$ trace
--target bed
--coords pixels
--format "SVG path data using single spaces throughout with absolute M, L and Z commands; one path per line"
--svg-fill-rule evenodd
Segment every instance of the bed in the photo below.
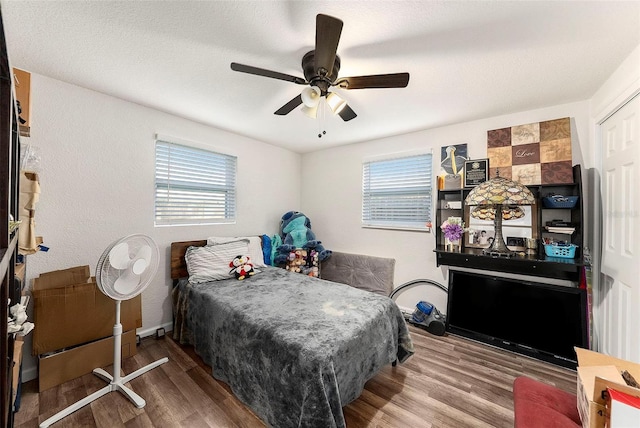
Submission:
M 185 344 L 191 344 L 206 364 L 211 365 L 213 376 L 229 385 L 236 396 L 257 414 L 267 425 L 275 427 L 346 427 L 342 408 L 361 394 L 365 383 L 387 364 L 405 361 L 413 352 L 413 346 L 402 314 L 394 302 L 387 297 L 339 283 L 315 278 L 269 266 L 259 267 L 259 273 L 245 280 L 227 279 L 194 283 L 189 281 L 184 255 L 190 248 L 204 246 L 208 241 L 185 241 L 171 244 L 171 275 L 176 284 L 173 291 L 174 307 L 174 338 Z

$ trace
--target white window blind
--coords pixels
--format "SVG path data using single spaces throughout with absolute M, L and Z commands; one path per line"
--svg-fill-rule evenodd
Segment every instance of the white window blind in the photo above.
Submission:
M 236 207 L 236 179 L 237 157 L 172 143 L 167 141 L 156 140 L 155 197 L 155 225 L 166 225 L 228 223 L 235 221 Z
M 431 220 L 432 192 L 432 154 L 422 154 L 418 155 L 375 161 L 365 162 L 363 166 L 363 196 L 362 221 L 364 226 L 419 229 L 427 230 L 426 223 Z

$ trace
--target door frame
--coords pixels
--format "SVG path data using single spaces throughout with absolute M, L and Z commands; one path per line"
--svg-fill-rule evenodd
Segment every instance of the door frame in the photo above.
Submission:
M 603 212 L 601 181 L 603 152 L 603 142 L 601 136 L 601 125 L 635 97 L 640 95 L 640 76 L 618 93 L 603 106 L 591 119 L 592 141 L 594 141 L 593 152 L 593 164 L 597 173 L 596 182 L 592 184 L 590 199 L 597 205 L 593 210 L 592 227 L 593 238 L 592 242 L 591 255 L 592 288 L 593 294 L 592 298 L 593 338 L 591 346 L 594 351 L 604 352 L 601 336 L 604 320 L 601 319 L 601 309 L 599 305 L 602 301 L 602 280 L 601 275 L 603 225 L 602 227 Z

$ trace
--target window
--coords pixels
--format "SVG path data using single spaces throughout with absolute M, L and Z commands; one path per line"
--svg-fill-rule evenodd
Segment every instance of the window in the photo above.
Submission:
M 236 157 L 177 144 L 160 139 L 156 141 L 155 176 L 155 225 L 209 224 L 214 223 L 231 223 L 235 221 L 236 207 L 236 177 L 237 161 Z
M 406 228 L 420 230 L 429 230 L 425 224 L 431 220 L 432 190 L 432 154 L 427 154 L 416 155 L 382 160 L 365 162 L 363 168 L 363 201 L 362 216 L 363 226 L 369 227 Z

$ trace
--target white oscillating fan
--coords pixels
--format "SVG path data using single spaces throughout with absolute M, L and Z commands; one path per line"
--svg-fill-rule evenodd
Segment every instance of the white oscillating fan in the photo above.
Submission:
M 106 394 L 113 391 L 119 391 L 139 408 L 145 407 L 146 401 L 124 384 L 141 375 L 168 361 L 166 357 L 137 370 L 127 376 L 121 377 L 121 346 L 122 326 L 120 322 L 120 309 L 122 300 L 128 300 L 143 292 L 152 280 L 158 268 L 159 258 L 158 247 L 150 237 L 140 234 L 134 234 L 118 240 L 109 246 L 103 253 L 96 266 L 96 278 L 99 289 L 106 295 L 116 301 L 116 321 L 113 329 L 114 343 L 114 349 L 113 376 L 100 368 L 93 369 L 94 374 L 110 384 L 61 411 L 40 424 L 41 428 L 47 427 Z

